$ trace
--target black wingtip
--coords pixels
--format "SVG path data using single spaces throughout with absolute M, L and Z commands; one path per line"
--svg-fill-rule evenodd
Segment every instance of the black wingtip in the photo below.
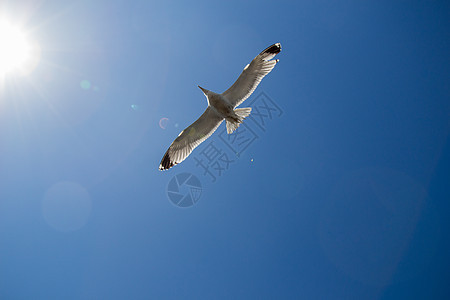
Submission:
M 277 54 L 281 52 L 281 44 L 279 43 L 275 43 L 264 50 L 263 53 Z
M 174 164 L 171 160 L 168 152 L 166 152 L 162 160 L 161 161 L 159 168 L 159 170 L 167 170 L 174 166 Z

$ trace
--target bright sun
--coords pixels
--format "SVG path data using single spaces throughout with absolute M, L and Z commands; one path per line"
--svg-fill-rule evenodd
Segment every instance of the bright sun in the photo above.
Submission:
M 31 48 L 28 42 L 27 42 L 25 34 L 18 29 L 13 26 L 9 23 L 4 21 L 0 21 L 0 75 L 3 75 L 11 71 L 23 68 L 27 62 L 30 58 L 31 54 Z

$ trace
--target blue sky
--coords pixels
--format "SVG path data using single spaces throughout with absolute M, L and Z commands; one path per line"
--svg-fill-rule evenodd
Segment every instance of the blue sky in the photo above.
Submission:
M 449 4 L 444 1 L 259 1 L 189 2 L 163 1 L 3 1 L 0 12 L 24 28 L 40 49 L 40 58 L 34 70 L 26 76 L 12 73 L 2 79 L 0 94 L 0 299 L 211 299 L 248 298 L 311 299 L 449 299 L 449 275 L 450 124 L 450 32 Z M 245 65 L 262 50 L 277 41 L 283 45 L 279 63 L 242 107 L 248 105 L 262 93 L 280 108 L 282 113 L 266 120 L 264 129 L 257 126 L 255 117 L 244 122 L 258 136 L 246 150 L 234 157 L 219 136 L 224 124 L 210 140 L 235 161 L 213 182 L 196 163 L 210 142 L 205 142 L 183 163 L 164 173 L 158 170 L 160 160 L 174 138 L 203 112 L 207 101 L 196 85 L 221 93 L 233 83 Z M 169 201 L 166 190 L 171 179 L 181 173 L 194 174 L 202 184 L 201 197 L 193 207 L 179 208 Z

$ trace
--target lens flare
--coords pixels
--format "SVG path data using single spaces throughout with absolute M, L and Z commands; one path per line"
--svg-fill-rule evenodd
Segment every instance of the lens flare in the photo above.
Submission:
M 85 90 L 86 90 L 90 89 L 91 85 L 91 82 L 88 80 L 82 80 L 80 83 L 81 88 Z
M 169 119 L 164 117 L 160 119 L 159 124 L 160 128 L 162 129 L 166 129 L 167 124 L 169 120 Z
M 26 38 L 25 34 L 17 28 L 13 26 L 9 23 L 5 21 L 0 21 L 0 42 L 2 46 L 0 48 L 0 75 L 3 75 L 11 71 L 25 67 L 26 63 L 30 60 L 31 56 L 31 47 Z

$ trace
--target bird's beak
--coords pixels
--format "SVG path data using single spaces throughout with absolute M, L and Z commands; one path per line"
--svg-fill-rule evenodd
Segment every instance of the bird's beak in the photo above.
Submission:
M 203 92 L 206 96 L 208 91 L 208 90 L 203 88 L 200 86 L 198 86 Z

